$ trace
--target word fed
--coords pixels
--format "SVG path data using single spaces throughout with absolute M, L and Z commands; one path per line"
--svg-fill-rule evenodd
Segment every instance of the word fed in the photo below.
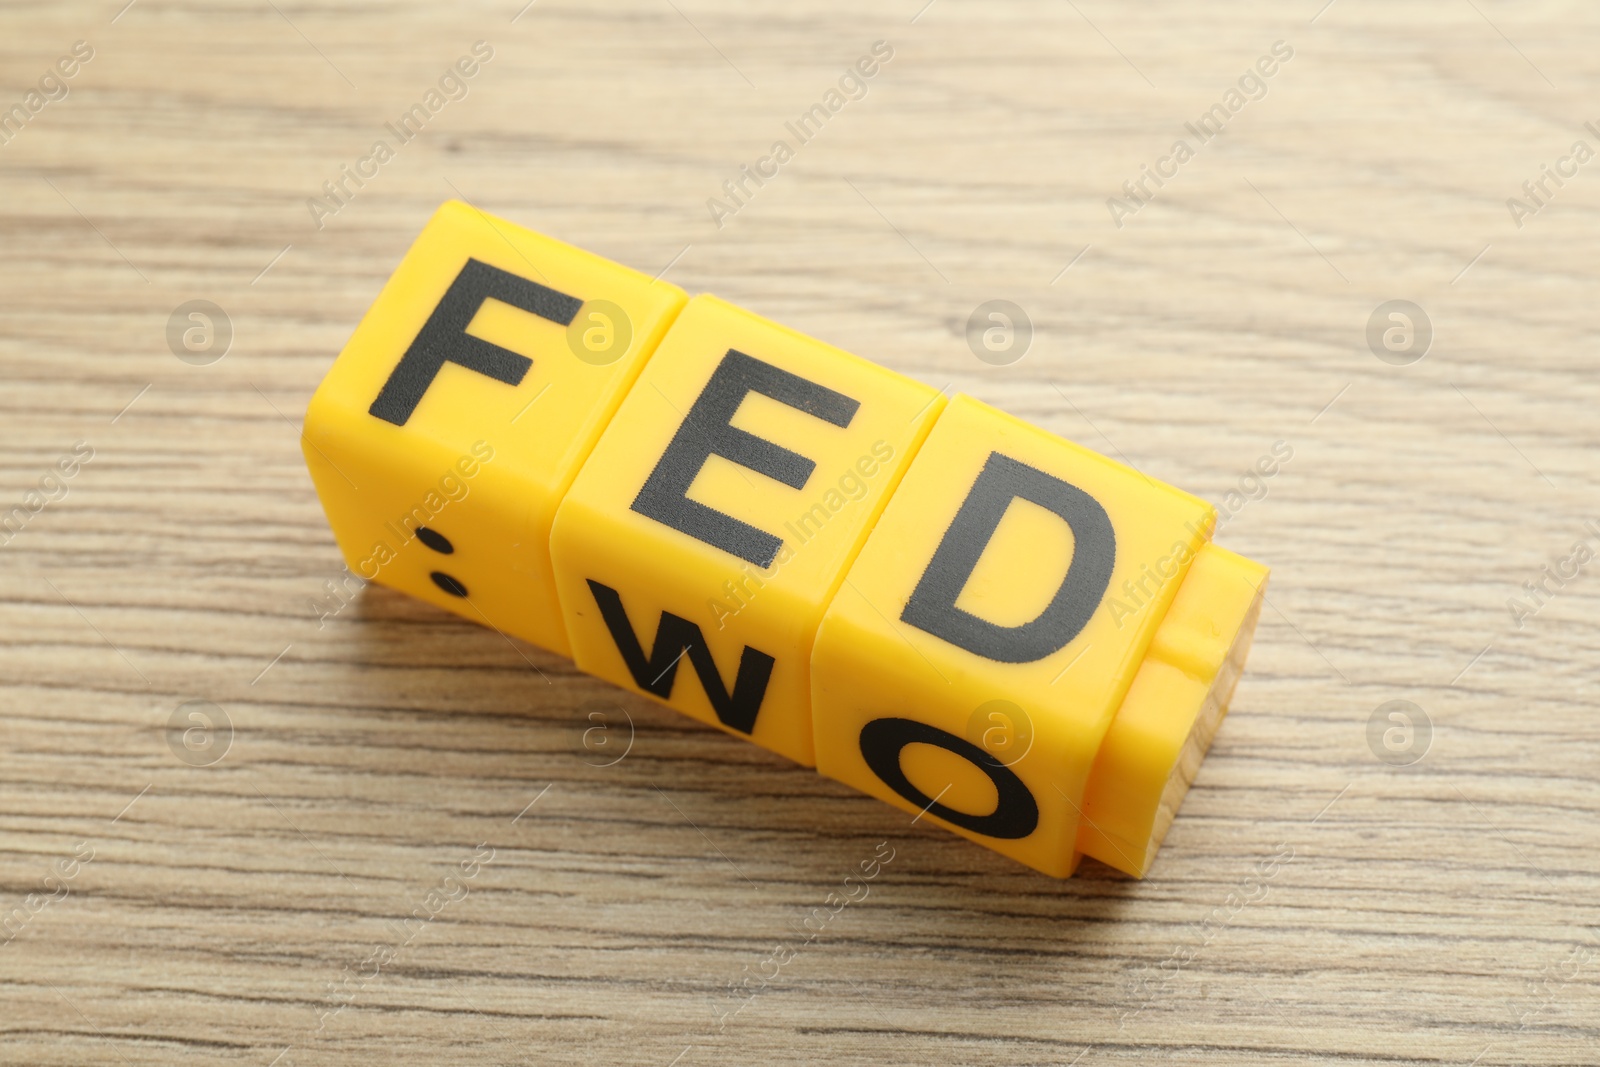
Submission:
M 302 440 L 307 463 L 345 560 L 353 571 L 574 660 L 580 669 L 751 741 L 1058 878 L 1071 874 L 1082 854 L 1143 877 L 1224 714 L 1254 633 L 1267 569 L 1212 544 L 1212 506 L 968 397 L 943 393 L 705 294 L 691 299 L 679 288 L 451 201 L 435 213 L 311 399 Z

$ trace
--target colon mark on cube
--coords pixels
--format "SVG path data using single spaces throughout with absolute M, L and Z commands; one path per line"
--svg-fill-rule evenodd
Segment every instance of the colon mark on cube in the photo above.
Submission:
M 710 296 L 689 297 L 678 288 L 451 201 L 429 223 L 318 389 L 305 418 L 304 453 L 337 540 L 353 571 L 559 654 L 591 673 L 781 754 L 1053 875 L 1069 875 L 1082 853 L 1143 876 L 1232 696 L 1253 629 L 1266 569 L 1210 544 L 1211 506 L 973 400 L 940 392 Z

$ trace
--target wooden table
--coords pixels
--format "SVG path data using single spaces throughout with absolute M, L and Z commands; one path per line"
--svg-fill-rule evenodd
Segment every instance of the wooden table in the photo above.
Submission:
M 0 1062 L 22 1064 L 809 1063 L 1600 1064 L 1599 566 L 1572 555 L 1600 550 L 1595 287 L 1600 165 L 1570 155 L 1594 111 L 1600 20 L 1592 6 L 1312 1 L 1230 7 L 906 0 L 753 8 L 726 0 L 344 5 L 109 0 L 9 7 L 0 17 L 5 97 L 26 119 L 0 148 L 0 514 L 21 515 L 0 541 L 0 914 Z M 1074 880 L 1054 882 L 800 768 L 578 674 L 567 663 L 375 586 L 323 621 L 315 609 L 341 564 L 299 455 L 299 419 L 317 382 L 433 208 L 450 196 L 776 319 L 933 384 L 966 391 L 1227 507 L 1220 542 L 1275 567 L 1246 680 L 1150 877 L 1136 883 L 1088 860 Z M 1035 330 L 1025 358 L 999 367 L 974 358 L 965 324 L 991 298 L 1017 302 Z M 894 56 L 804 145 L 785 130 L 882 39 Z M 494 54 L 405 144 L 385 132 L 481 39 Z M 894 852 L 869 893 L 806 941 L 798 923 L 885 841 Z M 169 316 L 193 299 L 219 306 L 233 335 L 195 353 L 168 345 Z M 1434 337 L 1394 352 L 1368 343 L 1368 320 L 1391 299 L 1420 306 Z M 795 156 L 718 225 L 706 203 L 783 137 Z M 383 137 L 394 153 L 333 212 L 307 206 Z M 632 750 L 607 767 L 629 728 L 583 740 L 594 701 L 632 718 Z M 1249 473 L 1279 443 L 1293 455 L 1265 480 Z M 1410 738 L 1387 715 L 1394 700 L 1412 702 Z M 54 67 L 82 39 L 94 56 Z

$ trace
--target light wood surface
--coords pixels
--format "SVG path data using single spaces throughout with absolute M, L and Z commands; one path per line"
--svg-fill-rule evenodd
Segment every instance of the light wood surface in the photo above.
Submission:
M 0 950 L 0 1062 L 21 1064 L 760 1063 L 1600 1064 L 1599 561 L 1518 624 L 1506 602 L 1583 540 L 1598 549 L 1596 299 L 1600 162 L 1587 163 L 1518 228 L 1505 202 L 1593 133 L 1600 15 L 1584 4 L 1304 2 L 1218 6 L 900 0 L 876 5 L 745 5 L 722 0 L 336 5 L 105 0 L 0 10 L 0 106 L 10 107 L 81 39 L 95 54 L 0 152 L 0 514 L 13 509 L 80 440 L 94 454 L 0 551 L 0 916 L 24 909 Z M 434 207 L 449 196 L 738 304 L 934 384 L 968 392 L 1218 503 L 1281 440 L 1294 454 L 1217 537 L 1275 572 L 1238 697 L 1148 879 L 1135 883 L 1093 862 L 1057 883 L 763 752 L 575 673 L 569 664 L 375 587 L 320 625 L 312 604 L 341 565 L 299 455 L 298 420 L 319 378 Z M 705 205 L 881 38 L 894 59 L 720 229 Z M 480 39 L 495 57 L 320 230 L 306 205 Z M 1281 39 L 1294 57 L 1120 229 L 1106 206 Z M 1007 367 L 979 362 L 964 339 L 971 310 L 996 297 L 1021 304 L 1037 331 L 1026 357 Z M 1436 329 L 1425 359 L 1394 367 L 1367 349 L 1368 316 L 1391 298 L 1419 303 Z M 168 350 L 168 316 L 194 298 L 223 307 L 235 336 L 221 361 L 191 366 Z M 1369 744 L 1368 719 L 1389 700 L 1413 701 L 1432 723 L 1431 747 L 1410 767 L 1383 763 Z M 799 926 L 882 841 L 892 853 L 869 892 L 808 935 Z M 220 706 L 233 730 L 209 735 L 168 729 L 181 704 Z

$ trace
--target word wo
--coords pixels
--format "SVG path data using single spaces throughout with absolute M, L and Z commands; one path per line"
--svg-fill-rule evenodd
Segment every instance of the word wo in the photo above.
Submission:
M 95 55 L 94 48 L 81 39 L 73 44 L 69 55 L 63 55 L 38 79 L 37 88 L 30 88 L 19 103 L 0 113 L 0 144 L 9 144 L 22 130 L 32 118 L 38 114 L 50 103 L 65 99 L 70 91 L 67 82 L 79 73 L 82 64 L 88 63 Z
M 385 123 L 385 128 L 396 140 L 396 146 L 407 144 L 417 136 L 432 117 L 440 113 L 448 102 L 464 100 L 469 94 L 468 81 L 480 72 L 480 63 L 487 63 L 494 58 L 494 48 L 481 40 L 472 45 L 471 56 L 462 56 L 438 78 L 438 88 L 427 90 L 420 101 L 401 114 L 397 122 Z M 324 182 L 322 188 L 325 197 L 309 197 L 306 202 L 312 221 L 318 230 L 324 229 L 324 217 L 336 215 L 353 200 L 356 191 L 378 175 L 380 167 L 395 158 L 396 152 L 384 139 L 374 141 L 366 155 L 357 159 L 352 167 L 341 163 L 338 177 Z
M 1270 46 L 1271 55 L 1263 55 L 1237 79 L 1237 88 L 1230 86 L 1224 93 L 1220 102 L 1214 104 L 1194 122 L 1185 123 L 1185 128 L 1201 147 L 1222 133 L 1228 121 L 1242 110 L 1248 102 L 1262 99 L 1269 93 L 1267 81 L 1278 72 L 1280 62 L 1287 63 L 1295 54 L 1293 48 L 1280 39 Z M 1153 165 L 1141 164 L 1139 176 L 1124 182 L 1122 188 L 1127 199 L 1112 197 L 1105 201 L 1112 221 L 1119 230 L 1125 217 L 1136 213 L 1154 198 L 1156 192 L 1146 183 L 1153 182 L 1158 189 L 1177 176 L 1181 167 L 1196 156 L 1198 151 L 1181 138 L 1174 141 L 1169 153 L 1157 159 Z
M 847 102 L 863 99 L 868 93 L 867 80 L 878 74 L 880 61 L 885 64 L 894 57 L 894 49 L 887 41 L 879 40 L 872 45 L 870 54 L 861 57 L 838 80 L 838 89 L 828 89 L 819 103 L 813 105 L 794 121 L 785 123 L 786 130 L 793 135 L 799 145 L 804 145 L 819 133 L 829 118 L 841 111 Z M 722 188 L 727 200 L 708 198 L 707 207 L 713 222 L 721 229 L 725 219 L 734 216 L 754 195 L 748 184 L 753 181 L 758 189 L 777 176 L 782 166 L 794 158 L 797 149 L 781 138 L 773 142 L 767 155 L 760 158 L 753 165 L 740 165 L 738 177 L 724 181 Z

